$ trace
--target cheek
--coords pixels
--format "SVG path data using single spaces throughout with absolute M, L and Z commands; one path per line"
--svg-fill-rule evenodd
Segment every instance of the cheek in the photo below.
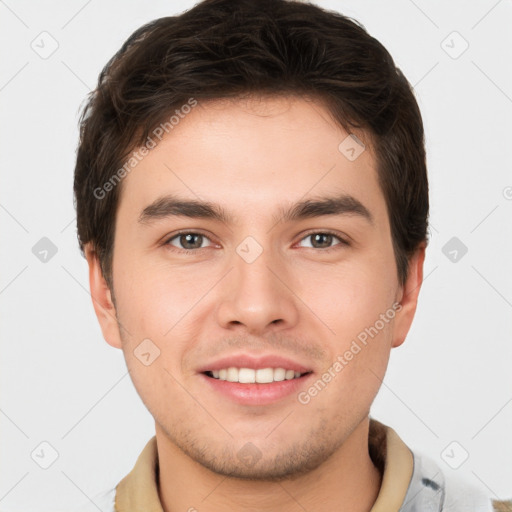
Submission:
M 120 263 L 119 268 L 124 268 L 116 287 L 116 296 L 118 300 L 120 315 L 127 326 L 128 331 L 135 333 L 140 336 L 158 339 L 165 339 L 173 329 L 179 328 L 189 311 L 193 310 L 194 306 L 211 285 L 212 277 L 211 269 L 204 268 L 204 270 L 190 267 L 190 272 L 187 267 L 175 268 L 162 262 L 148 264 L 143 262 L 139 264 L 130 262 Z
M 183 355 L 194 349 L 204 322 L 198 319 L 199 314 L 203 315 L 205 302 L 200 300 L 217 280 L 214 274 L 205 265 L 201 271 L 197 268 L 189 272 L 182 268 L 177 270 L 166 264 L 158 263 L 154 265 L 125 264 L 122 279 L 116 291 L 119 321 L 125 329 L 121 329 L 124 357 L 140 396 L 151 402 L 159 399 L 154 394 L 154 390 L 169 387 L 166 392 L 166 397 L 176 392 L 176 383 L 172 377 L 180 378 Z M 144 361 L 157 356 L 149 368 L 144 366 Z
M 388 271 L 387 277 L 378 261 L 370 264 L 353 265 L 344 271 L 340 268 L 328 274 L 318 273 L 309 275 L 309 279 L 303 282 L 303 289 L 299 295 L 329 329 L 325 337 L 325 344 L 330 356 L 320 380 L 329 381 L 327 393 L 316 404 L 325 404 L 331 401 L 342 404 L 349 409 L 354 406 L 359 414 L 371 404 L 381 384 L 388 362 L 396 311 L 394 307 L 394 286 L 393 275 Z M 319 383 L 317 387 L 321 388 L 323 383 Z
M 183 381 L 182 375 L 168 364 L 166 349 L 164 348 L 161 355 L 150 366 L 145 366 L 136 358 L 125 353 L 126 360 L 133 384 L 142 401 L 156 421 L 171 431 L 183 429 L 186 424 L 188 418 L 194 418 L 194 428 L 209 430 L 208 419 L 199 404 L 181 382 Z
M 297 293 L 305 303 L 329 329 L 331 335 L 343 344 L 348 340 L 357 336 L 360 332 L 369 327 L 379 320 L 381 314 L 385 314 L 392 306 L 395 294 L 393 280 L 385 277 L 386 273 L 381 270 L 378 264 L 366 264 L 362 264 L 328 269 L 319 269 L 304 273 L 305 277 L 301 278 L 301 288 Z M 390 326 L 386 323 L 386 329 Z

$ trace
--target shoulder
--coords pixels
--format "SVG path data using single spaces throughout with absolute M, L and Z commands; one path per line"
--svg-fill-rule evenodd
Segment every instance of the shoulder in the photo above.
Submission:
M 487 491 L 456 475 L 446 472 L 430 458 L 424 455 L 413 452 L 414 468 L 407 494 L 400 512 L 412 512 L 428 510 L 435 510 L 441 512 L 512 512 L 512 501 L 502 501 L 494 500 Z
M 110 488 L 105 490 L 104 490 L 88 499 L 86 501 L 82 501 L 76 511 L 77 512 L 115 512 L 115 500 L 116 488 Z
M 510 500 L 503 500 L 505 501 L 497 500 L 492 500 L 493 510 L 495 512 L 512 512 L 512 499 Z

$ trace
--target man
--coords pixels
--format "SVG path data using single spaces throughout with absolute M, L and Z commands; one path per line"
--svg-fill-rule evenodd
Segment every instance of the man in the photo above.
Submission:
M 98 497 L 93 505 L 119 511 L 334 511 L 491 511 L 501 505 L 467 484 L 457 488 L 430 459 L 414 454 L 393 430 L 368 415 L 385 373 L 391 349 L 403 344 L 413 319 L 422 282 L 427 235 L 428 192 L 422 119 L 410 86 L 383 46 L 352 20 L 309 4 L 280 0 L 206 0 L 180 16 L 158 19 L 135 32 L 106 66 L 83 113 L 75 176 L 75 189 L 79 243 L 88 261 L 93 304 L 106 342 L 122 350 L 134 385 L 155 420 L 156 435 L 147 444 L 132 470 L 117 486 Z

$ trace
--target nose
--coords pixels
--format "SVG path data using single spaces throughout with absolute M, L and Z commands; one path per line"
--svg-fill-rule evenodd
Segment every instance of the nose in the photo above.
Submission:
M 299 316 L 298 305 L 299 300 L 293 289 L 290 272 L 286 271 L 283 264 L 276 255 L 272 254 L 270 250 L 265 250 L 253 261 L 244 258 L 238 253 L 234 254 L 232 260 L 233 268 L 226 278 L 220 297 L 220 303 L 217 309 L 218 321 L 221 326 L 226 329 L 243 329 L 248 333 L 255 335 L 260 335 L 271 330 L 280 330 L 290 328 L 296 324 Z

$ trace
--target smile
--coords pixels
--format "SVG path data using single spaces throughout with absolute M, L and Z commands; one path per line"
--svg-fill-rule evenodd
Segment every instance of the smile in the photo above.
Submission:
M 274 369 L 270 367 L 257 369 L 247 368 L 228 367 L 218 370 L 204 372 L 207 376 L 224 381 L 247 384 L 259 383 L 262 384 L 297 379 L 309 372 L 302 373 L 291 369 L 287 369 L 279 367 Z

